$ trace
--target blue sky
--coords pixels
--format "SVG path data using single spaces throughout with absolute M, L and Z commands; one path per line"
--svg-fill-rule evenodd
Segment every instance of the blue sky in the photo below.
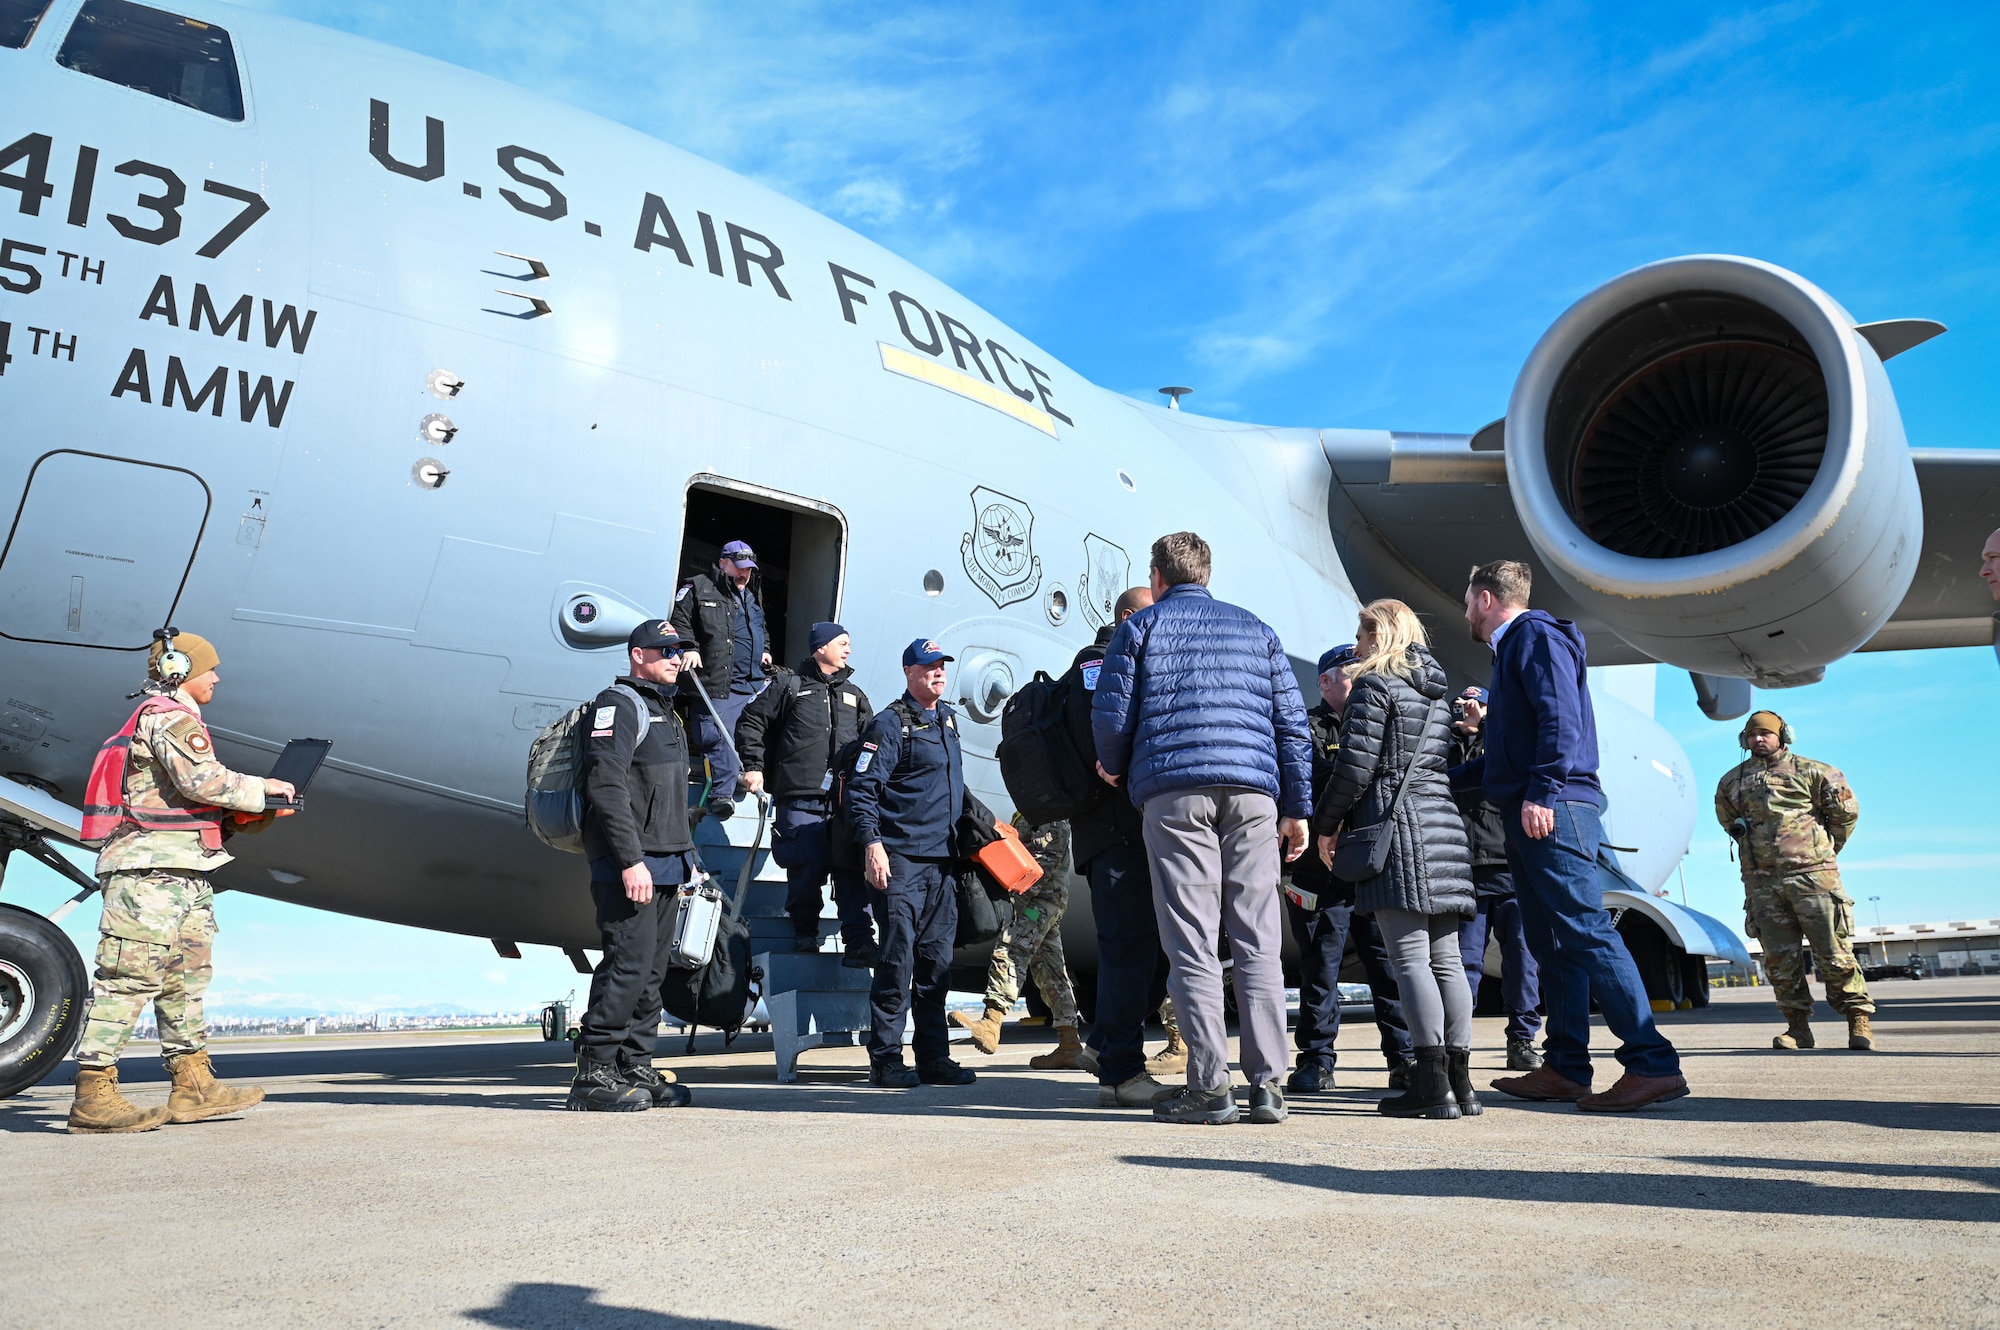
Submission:
M 1548 323 L 1589 288 L 1638 263 L 1691 251 L 1748 253 L 1802 271 L 1863 320 L 1915 315 L 1945 321 L 1952 333 L 1893 362 L 1893 384 L 1913 444 L 1990 447 L 2000 352 L 2000 9 L 1980 5 L 1350 6 L 709 6 L 268 0 L 261 6 L 467 66 L 605 115 L 720 162 L 824 211 L 932 270 L 1100 383 L 1145 398 L 1163 383 L 1194 384 L 1191 410 L 1275 424 L 1470 431 L 1501 414 L 1520 363 Z M 1864 921 L 1926 919 L 2000 916 L 2000 844 L 1983 761 L 2000 748 L 1994 655 L 1970 650 L 1853 657 L 1815 688 L 1762 698 L 1798 723 L 1801 750 L 1846 770 L 1864 811 L 1845 869 Z M 581 986 L 559 956 L 500 963 L 485 944 L 226 896 L 216 1005 L 523 1007 Z M 1733 729 L 1701 718 L 1683 674 L 1662 672 L 1658 709 L 1709 787 L 1735 759 Z M 1720 831 L 1704 821 L 1685 867 L 1689 903 L 1739 922 L 1740 894 Z M 45 906 L 60 894 L 16 867 L 8 898 Z

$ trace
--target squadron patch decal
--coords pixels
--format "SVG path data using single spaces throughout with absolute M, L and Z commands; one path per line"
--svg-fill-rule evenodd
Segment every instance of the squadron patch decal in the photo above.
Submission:
M 612 705 L 606 705 L 598 708 L 592 722 L 592 730 L 609 731 L 615 724 L 616 707 Z
M 1113 607 L 1117 598 L 1130 584 L 1130 558 L 1121 546 L 1091 532 L 1084 539 L 1085 571 L 1078 576 L 1077 586 L 1081 612 L 1092 626 L 1101 628 L 1113 623 Z
M 962 563 L 969 577 L 1000 608 L 1036 595 L 1042 578 L 1042 563 L 1032 550 L 1033 512 L 1024 501 L 982 486 L 972 490 L 973 528 L 962 539 Z

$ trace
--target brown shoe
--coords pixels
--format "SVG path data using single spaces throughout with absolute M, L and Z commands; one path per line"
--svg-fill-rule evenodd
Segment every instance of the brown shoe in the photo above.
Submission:
M 1869 1013 L 1852 1012 L 1847 1014 L 1849 1029 L 1848 1049 L 1862 1051 L 1874 1049 L 1871 1017 Z
M 1035 1070 L 1071 1070 L 1080 1068 L 1080 1057 L 1084 1050 L 1075 1025 L 1055 1026 L 1059 1040 L 1057 1048 L 1047 1053 L 1032 1057 L 1029 1065 Z
M 1588 1112 L 1627 1112 L 1685 1097 L 1690 1093 L 1685 1077 L 1678 1074 L 1667 1077 L 1647 1077 L 1628 1072 L 1607 1091 L 1585 1096 L 1577 1100 L 1578 1110 Z
M 117 1068 L 115 1064 L 104 1067 L 78 1067 L 74 1102 L 67 1121 L 67 1131 L 80 1134 L 105 1134 L 139 1132 L 156 1129 L 168 1120 L 169 1110 L 164 1107 L 142 1109 L 125 1099 L 118 1089 Z
M 165 1061 L 173 1082 L 168 1105 L 170 1122 L 176 1124 L 192 1123 L 223 1115 L 239 1113 L 261 1102 L 266 1095 L 262 1087 L 235 1089 L 215 1079 L 208 1054 L 203 1050 L 190 1053 L 166 1056 Z
M 1522 1076 L 1498 1079 L 1490 1084 L 1492 1089 L 1516 1098 L 1535 1101 L 1549 1101 L 1568 1102 L 1577 1101 L 1590 1094 L 1589 1087 L 1563 1076 L 1544 1065 Z
M 990 1055 L 996 1053 L 1006 1013 L 1005 1009 L 989 1006 L 984 1007 L 981 1016 L 971 1017 L 961 1011 L 951 1013 L 952 1021 L 968 1031 L 971 1043 L 980 1052 Z

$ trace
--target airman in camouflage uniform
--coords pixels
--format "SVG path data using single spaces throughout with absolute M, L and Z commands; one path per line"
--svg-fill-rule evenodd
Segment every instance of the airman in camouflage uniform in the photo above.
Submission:
M 1852 949 L 1853 903 L 1842 886 L 1836 860 L 1858 820 L 1858 803 L 1839 769 L 1792 753 L 1790 728 L 1775 712 L 1758 711 L 1747 720 L 1739 741 L 1752 755 L 1722 778 L 1716 793 L 1717 818 L 1736 842 L 1746 894 L 1746 928 L 1762 944 L 1764 968 L 1789 1027 L 1772 1042 L 1779 1049 L 1812 1048 L 1815 1042 L 1809 1022 L 1813 1001 L 1805 973 L 1804 948 L 1809 945 L 1825 987 L 1827 1002 L 1848 1019 L 1851 1049 L 1872 1049 L 1872 1001 Z
M 1042 878 L 1026 892 L 1013 897 L 1011 923 L 993 952 L 983 1014 L 976 1018 L 954 1012 L 953 1020 L 970 1031 L 975 1048 L 990 1054 L 997 1050 L 1000 1027 L 1020 992 L 1020 975 L 1024 971 L 1032 978 L 1050 1008 L 1059 1040 L 1057 1049 L 1029 1060 L 1036 1069 L 1074 1069 L 1080 1066 L 1079 1014 L 1062 947 L 1060 924 L 1067 907 L 1070 869 L 1070 833 L 1067 821 L 1028 827 L 1018 813 L 1013 821 L 1026 846 L 1042 868 Z
M 177 634 L 173 644 L 192 664 L 185 676 L 162 680 L 163 643 L 155 643 L 150 660 L 151 693 L 176 705 L 147 710 L 136 719 L 124 768 L 119 824 L 103 843 L 95 869 L 104 891 L 91 1006 L 76 1051 L 79 1073 L 68 1130 L 81 1133 L 133 1132 L 236 1112 L 262 1100 L 262 1089 L 236 1090 L 215 1081 L 209 1064 L 202 1001 L 210 981 L 216 924 L 208 873 L 232 860 L 221 845 L 220 823 L 233 831 L 261 830 L 275 813 L 237 823 L 231 813 L 264 814 L 267 793 L 292 795 L 289 784 L 232 772 L 217 759 L 199 708 L 215 694 L 217 655 L 211 644 L 193 634 Z M 142 1111 L 118 1093 L 116 1062 L 149 1000 L 154 1006 L 163 1056 L 174 1081 L 168 1107 Z

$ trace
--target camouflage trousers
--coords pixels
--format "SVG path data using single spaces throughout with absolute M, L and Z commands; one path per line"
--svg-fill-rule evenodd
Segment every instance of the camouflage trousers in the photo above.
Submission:
M 1763 948 L 1763 966 L 1780 1009 L 1790 1014 L 1808 1015 L 1814 1005 L 1805 970 L 1804 950 L 1808 945 L 1826 991 L 1826 1002 L 1839 1013 L 1873 1013 L 1874 1006 L 1850 943 L 1854 930 L 1851 898 L 1847 896 L 1836 873 L 1820 871 L 1794 874 L 1746 885 L 1746 911 Z
M 1180 1034 L 1171 997 L 1164 998 L 1158 1010 L 1159 1016 L 1164 1030 L 1168 1035 L 1170 1039 L 1179 1040 Z
M 149 1002 L 154 1006 L 163 1056 L 200 1051 L 207 1042 L 202 1003 L 212 975 L 212 948 L 216 929 L 212 893 L 205 874 L 191 870 L 145 869 L 106 874 L 91 1007 L 75 1053 L 81 1067 L 113 1066 Z
M 1060 923 L 1066 910 L 1068 891 L 1066 882 L 1045 880 L 1014 899 L 1010 925 L 993 953 L 985 1001 L 988 1006 L 1010 1009 L 1020 992 L 1020 976 L 1024 971 L 1031 977 L 1050 1008 L 1055 1026 L 1077 1027 L 1080 1018 L 1062 946 Z

